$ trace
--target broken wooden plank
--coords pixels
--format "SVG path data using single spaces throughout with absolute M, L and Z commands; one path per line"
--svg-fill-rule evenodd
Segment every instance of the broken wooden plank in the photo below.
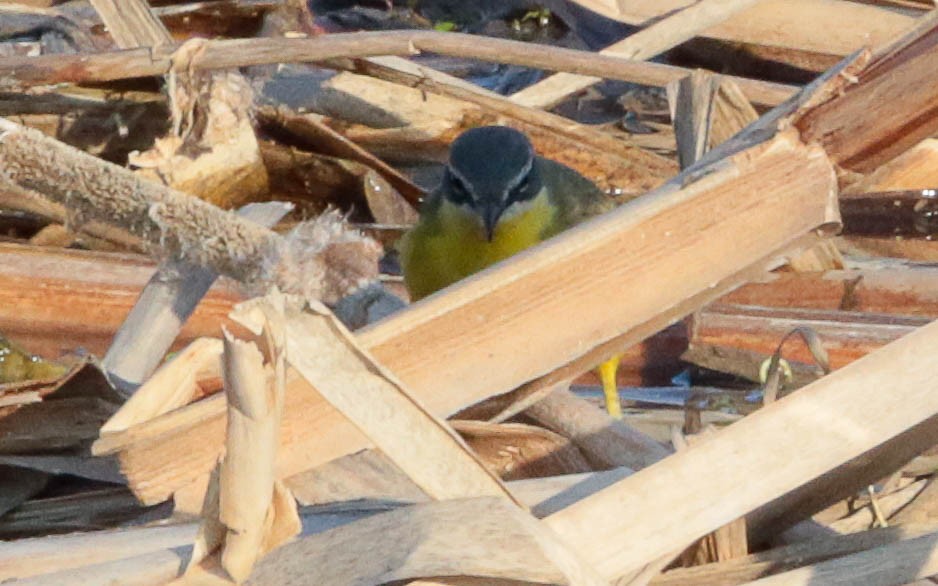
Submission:
M 91 0 L 92 5 L 101 17 L 118 46 L 125 49 L 140 47 L 149 47 L 172 43 L 172 38 L 163 24 L 151 11 L 145 0 Z
M 562 584 L 598 584 L 603 582 L 567 571 L 556 547 L 532 518 L 497 497 L 453 500 L 420 505 L 386 513 L 287 544 L 260 561 L 247 584 L 257 586 L 311 583 L 333 586 L 352 584 L 376 584 L 422 577 L 463 575 Z

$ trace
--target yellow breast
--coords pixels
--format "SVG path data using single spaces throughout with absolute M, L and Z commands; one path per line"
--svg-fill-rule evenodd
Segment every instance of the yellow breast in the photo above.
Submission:
M 400 245 L 401 261 L 406 283 L 414 300 L 419 299 L 540 242 L 550 235 L 555 212 L 543 191 L 531 201 L 514 205 L 505 212 L 497 224 L 491 242 L 486 237 L 479 218 L 467 210 L 443 200 L 433 217 L 422 218 L 419 224 L 404 236 Z

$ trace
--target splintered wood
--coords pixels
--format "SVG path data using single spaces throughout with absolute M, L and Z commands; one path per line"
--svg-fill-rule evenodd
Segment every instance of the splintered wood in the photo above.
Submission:
M 240 583 L 249 576 L 256 560 L 299 532 L 301 528 L 292 494 L 276 479 L 274 468 L 278 446 L 278 433 L 283 407 L 286 349 L 283 297 L 275 293 L 255 304 L 253 324 L 259 339 L 256 343 L 238 340 L 226 331 L 223 366 L 227 403 L 227 437 L 225 454 L 212 476 L 204 504 L 202 523 L 188 568 L 193 568 L 215 549 L 221 547 L 220 565 L 231 578 Z
M 327 34 L 304 1 L 151 6 L 144 1 L 91 0 L 93 10 L 62 5 L 27 12 L 78 36 L 74 54 L 0 55 L 0 89 L 77 103 L 62 87 L 158 77 L 167 94 L 148 90 L 167 118 L 150 149 L 104 159 L 65 142 L 65 135 L 0 118 L 0 204 L 66 225 L 43 229 L 32 242 L 67 241 L 68 229 L 155 252 L 159 266 L 128 257 L 0 244 L 0 331 L 21 336 L 29 350 L 61 354 L 60 334 L 107 357 L 48 365 L 0 338 L 0 369 L 42 375 L 0 386 L 0 534 L 0 582 L 16 585 L 216 586 L 553 584 L 564 585 L 906 584 L 938 574 L 938 366 L 927 354 L 938 342 L 938 269 L 843 254 L 873 250 L 856 226 L 884 201 L 908 215 L 917 244 L 934 257 L 934 169 L 938 110 L 932 85 L 938 56 L 938 14 L 917 1 L 765 0 L 574 0 L 580 6 L 642 29 L 597 53 L 435 30 Z M 628 202 L 405 308 L 400 284 L 378 273 L 384 245 L 417 217 L 413 206 L 429 191 L 393 164 L 442 160 L 460 131 L 485 124 L 507 125 L 528 134 L 537 154 L 566 163 Z M 726 48 L 774 50 L 767 72 L 850 55 L 804 88 L 643 61 L 673 48 Z M 280 199 L 275 187 L 300 164 L 315 167 L 327 160 L 349 169 L 367 192 L 338 212 L 317 200 L 313 219 L 273 231 L 292 205 L 254 202 Z M 560 114 L 598 97 L 590 87 L 604 78 L 656 86 L 648 125 L 671 115 L 666 138 L 651 152 L 629 115 L 616 125 L 583 125 Z M 663 363 L 663 382 L 692 364 L 690 387 L 620 388 L 622 398 L 635 398 L 618 421 L 595 407 L 589 370 L 627 349 L 636 379 Z M 544 69 L 555 74 L 507 97 L 406 58 L 422 52 Z M 194 40 L 171 19 L 226 7 L 252 13 L 261 38 Z M 310 102 L 278 100 L 270 87 L 294 73 L 267 66 L 304 62 L 304 72 L 340 71 L 315 85 Z M 347 315 L 386 316 L 357 330 Z M 516 15 L 519 30 L 548 13 Z

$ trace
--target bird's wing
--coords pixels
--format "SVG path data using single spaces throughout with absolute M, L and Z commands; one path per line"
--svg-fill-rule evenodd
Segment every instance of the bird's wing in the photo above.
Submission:
M 614 209 L 616 205 L 615 201 L 604 193 L 592 182 L 570 167 L 548 159 L 538 157 L 538 163 L 541 167 L 541 176 L 545 182 L 550 182 L 550 194 L 553 202 L 558 208 L 558 218 L 561 230 L 566 229 L 590 218 Z

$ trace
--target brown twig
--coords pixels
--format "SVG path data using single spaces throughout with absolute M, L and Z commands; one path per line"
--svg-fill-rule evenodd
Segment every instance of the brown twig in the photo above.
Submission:
M 689 74 L 687 69 L 659 64 L 636 62 L 588 52 L 464 34 L 419 31 L 332 34 L 310 39 L 266 38 L 206 41 L 201 54 L 191 59 L 192 70 L 218 69 L 291 62 L 319 62 L 342 57 L 360 58 L 388 55 L 407 56 L 425 52 L 581 74 L 661 86 Z M 168 74 L 171 69 L 176 46 L 163 46 L 151 49 L 135 49 L 93 54 L 0 58 L 0 89 L 11 90 L 40 85 L 107 81 Z M 751 101 L 771 105 L 779 103 L 792 95 L 796 89 L 789 86 L 739 78 L 734 78 Z

